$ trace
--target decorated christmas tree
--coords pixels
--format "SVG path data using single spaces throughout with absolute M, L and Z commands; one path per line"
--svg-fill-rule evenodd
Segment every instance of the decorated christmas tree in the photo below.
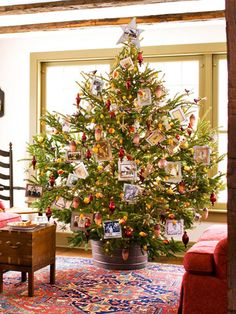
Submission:
M 207 214 L 207 208 L 215 204 L 217 192 L 222 188 L 221 174 L 210 175 L 211 171 L 223 157 L 217 155 L 215 133 L 207 121 L 197 119 L 196 108 L 202 104 L 202 99 L 193 99 L 190 91 L 184 90 L 171 99 L 164 85 L 163 74 L 145 64 L 139 40 L 141 30 L 137 29 L 135 18 L 124 28 L 124 32 L 119 41 L 123 45 L 109 74 L 101 76 L 97 72 L 83 73 L 84 82 L 78 82 L 78 93 L 76 97 L 74 114 L 48 113 L 41 118 L 45 128 L 44 132 L 33 137 L 33 143 L 28 145 L 30 156 L 30 168 L 34 170 L 28 183 L 42 187 L 42 195 L 32 204 L 50 217 L 51 215 L 60 221 L 70 225 L 74 234 L 71 240 L 71 244 L 80 246 L 87 243 L 90 239 L 101 241 L 105 252 L 110 255 L 116 247 L 127 249 L 135 244 L 139 245 L 151 258 L 160 255 L 174 254 L 183 248 L 183 244 L 166 235 L 176 229 L 184 235 L 183 240 L 186 244 L 188 240 L 186 230 L 192 227 L 196 218 Z

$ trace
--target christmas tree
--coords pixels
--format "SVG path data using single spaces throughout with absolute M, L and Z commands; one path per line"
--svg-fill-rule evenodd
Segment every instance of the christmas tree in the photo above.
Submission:
M 190 91 L 186 90 L 169 99 L 161 73 L 145 64 L 140 46 L 139 36 L 141 32 L 134 19 L 124 29 L 124 33 L 119 41 L 123 46 L 115 61 L 110 73 L 102 76 L 95 71 L 83 75 L 83 82 L 78 82 L 78 92 L 75 103 L 75 112 L 72 116 L 49 112 L 41 118 L 46 131 L 33 137 L 33 144 L 27 145 L 30 156 L 30 168 L 35 171 L 28 182 L 43 187 L 43 195 L 34 202 L 33 206 L 67 224 L 71 224 L 74 235 L 70 242 L 74 245 L 86 244 L 90 239 L 102 241 L 105 252 L 110 255 L 116 247 L 127 248 L 136 243 L 152 257 L 172 254 L 184 248 L 182 244 L 172 238 L 166 238 L 167 226 L 184 226 L 184 230 L 191 228 L 196 218 L 207 213 L 207 207 L 215 204 L 217 192 L 222 188 L 220 172 L 210 177 L 210 172 L 224 156 L 217 156 L 215 133 L 206 121 L 197 119 L 193 109 L 201 105 L 202 99 L 192 99 Z

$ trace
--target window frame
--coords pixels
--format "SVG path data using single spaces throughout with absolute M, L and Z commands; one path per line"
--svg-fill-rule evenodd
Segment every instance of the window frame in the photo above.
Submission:
M 220 58 L 226 54 L 226 43 L 209 43 L 205 44 L 170 45 L 166 46 L 155 46 L 143 47 L 142 49 L 145 62 L 157 60 L 158 58 L 168 60 L 175 58 L 184 59 L 199 58 L 200 62 L 199 81 L 199 96 L 206 97 L 206 101 L 200 110 L 199 116 L 208 119 L 212 126 L 216 127 L 217 97 L 214 92 L 215 88 L 217 71 L 214 67 L 215 62 L 215 58 Z M 109 63 L 112 65 L 120 49 L 115 48 L 113 49 L 97 49 L 73 51 L 45 52 L 30 53 L 30 127 L 29 142 L 32 142 L 32 137 L 39 132 L 40 132 L 41 128 L 39 119 L 43 110 L 46 111 L 42 100 L 45 98 L 43 86 L 44 64 L 50 62 L 80 62 L 81 64 L 86 62 L 93 63 L 104 62 Z M 218 212 L 226 213 L 226 204 L 216 204 L 215 209 L 211 209 L 211 212 Z

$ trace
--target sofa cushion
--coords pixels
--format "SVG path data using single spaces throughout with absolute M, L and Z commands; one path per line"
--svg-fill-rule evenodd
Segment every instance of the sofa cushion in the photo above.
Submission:
M 0 215 L 0 228 L 5 227 L 9 221 L 10 222 L 21 221 L 21 216 L 19 214 L 15 214 L 11 213 L 1 212 Z
M 214 259 L 216 272 L 216 276 L 222 279 L 226 279 L 227 275 L 227 256 L 228 242 L 226 237 L 225 239 L 221 240 L 217 245 L 214 252 Z
M 227 225 L 225 224 L 216 224 L 209 227 L 205 230 L 204 230 L 202 234 L 198 240 L 199 241 L 205 241 L 216 240 L 220 241 L 222 239 L 227 237 Z
M 195 243 L 188 251 L 184 257 L 184 264 L 185 270 L 192 273 L 201 274 L 210 274 L 214 273 L 215 268 L 214 263 L 214 254 L 215 248 L 219 241 L 202 241 Z

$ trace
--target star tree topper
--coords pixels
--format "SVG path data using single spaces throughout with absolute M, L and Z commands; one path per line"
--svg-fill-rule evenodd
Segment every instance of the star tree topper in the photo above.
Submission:
M 129 24 L 125 26 L 122 26 L 123 32 L 124 32 L 118 41 L 117 44 L 122 43 L 129 40 L 138 48 L 140 47 L 140 44 L 139 35 L 144 31 L 140 29 L 137 29 L 136 20 L 134 17 Z

